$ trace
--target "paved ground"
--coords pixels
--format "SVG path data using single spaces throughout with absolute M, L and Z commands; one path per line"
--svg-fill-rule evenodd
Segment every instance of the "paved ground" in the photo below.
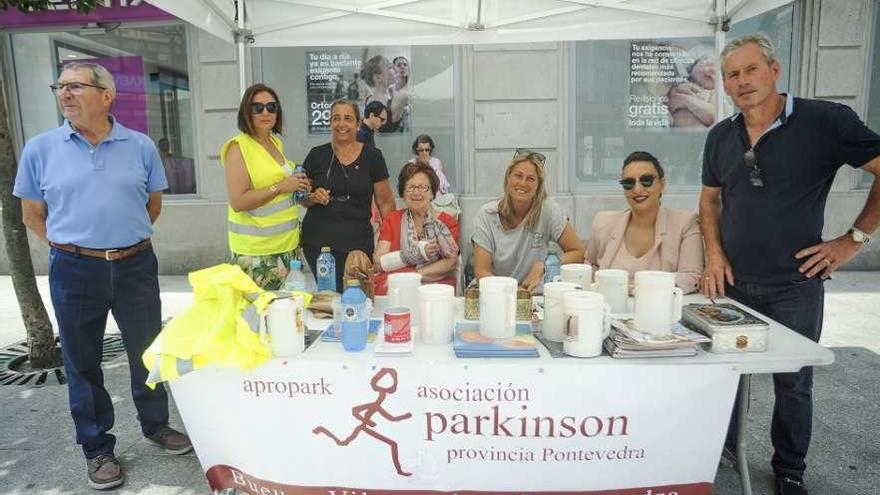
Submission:
M 880 272 L 843 272 L 827 285 L 825 324 L 821 343 L 832 348 L 837 359 L 833 365 L 815 369 L 816 405 L 812 448 L 808 457 L 807 481 L 814 495 L 874 495 L 880 493 L 880 327 Z M 85 484 L 84 462 L 74 441 L 65 388 L 58 386 L 36 388 L 0 385 L 0 495 L 43 494 L 58 495 L 95 493 Z M 140 435 L 128 389 L 127 362 L 121 357 L 106 365 L 105 378 L 116 408 L 117 453 L 127 468 L 128 482 L 114 493 L 130 495 L 205 494 L 208 489 L 195 455 L 171 456 L 148 444 Z M 772 405 L 772 381 L 767 375 L 753 378 L 749 436 L 753 488 L 756 495 L 772 495 L 770 467 L 769 420 Z M 9 277 L 0 277 L 0 348 L 25 338 Z M 187 305 L 191 295 L 185 277 L 161 277 L 164 317 L 172 316 Z M 718 470 L 714 495 L 738 495 L 740 487 L 737 475 L 731 468 L 722 466 Z M 38 282 L 46 297 L 49 289 L 43 276 Z M 174 410 L 172 424 L 181 425 Z

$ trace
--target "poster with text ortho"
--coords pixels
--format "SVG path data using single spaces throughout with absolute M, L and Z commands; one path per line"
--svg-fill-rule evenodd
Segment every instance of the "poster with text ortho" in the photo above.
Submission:
M 320 49 L 306 52 L 306 75 L 308 128 L 310 134 L 330 132 L 331 103 L 340 99 L 348 99 L 356 102 L 363 118 L 366 105 L 374 100 L 384 104 L 391 114 L 387 122 L 378 129 L 379 133 L 402 132 L 408 129 L 411 111 L 409 86 L 410 74 L 410 51 L 408 47 L 384 47 L 359 49 Z

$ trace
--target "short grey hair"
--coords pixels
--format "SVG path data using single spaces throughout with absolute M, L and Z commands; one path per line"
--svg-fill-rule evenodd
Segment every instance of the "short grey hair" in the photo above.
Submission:
M 115 81 L 111 73 L 103 66 L 97 63 L 85 62 L 76 62 L 72 63 L 66 64 L 62 67 L 62 71 L 73 70 L 80 70 L 87 71 L 91 74 L 92 84 L 98 85 L 110 90 L 115 98 L 116 94 Z
M 722 50 L 720 55 L 722 70 L 722 74 L 724 77 L 724 62 L 730 53 L 749 44 L 755 44 L 760 48 L 768 64 L 779 63 L 779 57 L 771 39 L 766 35 L 762 33 L 756 33 L 737 38 L 727 43 Z

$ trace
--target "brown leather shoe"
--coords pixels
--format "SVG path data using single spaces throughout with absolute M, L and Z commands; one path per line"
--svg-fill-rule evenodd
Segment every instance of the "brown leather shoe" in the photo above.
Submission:
M 123 468 L 117 459 L 112 455 L 100 455 L 91 459 L 87 459 L 88 477 L 88 483 L 91 488 L 98 490 L 105 490 L 117 487 L 123 484 L 125 478 Z
M 166 453 L 177 455 L 186 454 L 192 450 L 192 445 L 188 436 L 174 429 L 165 424 L 152 434 L 145 437 L 151 442 L 164 449 Z

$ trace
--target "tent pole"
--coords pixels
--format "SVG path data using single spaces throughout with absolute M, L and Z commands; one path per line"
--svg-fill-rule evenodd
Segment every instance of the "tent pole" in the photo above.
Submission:
M 253 40 L 253 38 L 248 30 L 245 29 L 245 14 L 246 16 L 245 0 L 237 0 L 237 21 L 236 42 L 238 51 L 239 85 L 241 96 L 245 92 L 247 85 L 246 55 L 247 43 Z
M 724 102 L 725 93 L 723 87 L 723 80 L 721 64 L 720 53 L 726 42 L 726 33 L 729 29 L 729 21 L 726 10 L 726 0 L 715 0 L 715 15 L 713 21 L 715 25 L 715 47 L 718 58 L 718 63 L 716 64 L 715 85 L 715 122 L 717 123 L 723 118 Z

